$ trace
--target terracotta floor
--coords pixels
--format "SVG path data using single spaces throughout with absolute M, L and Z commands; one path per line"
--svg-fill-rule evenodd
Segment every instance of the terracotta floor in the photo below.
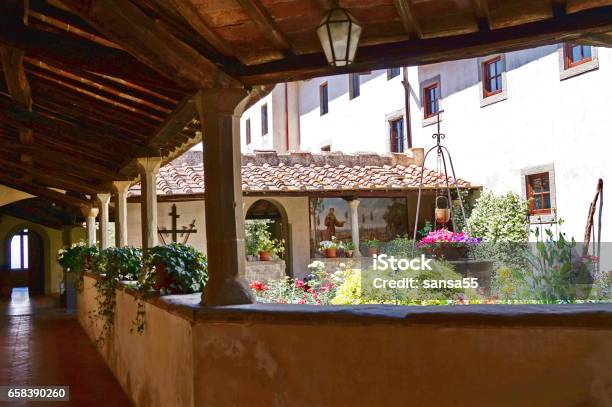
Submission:
M 14 290 L 12 301 L 0 301 L 0 385 L 57 385 L 70 386 L 70 402 L 55 402 L 6 403 L 0 402 L 0 406 L 89 406 L 131 406 L 130 402 L 95 348 L 79 325 L 75 316 L 58 307 L 57 297 L 36 297 L 29 300 L 26 290 Z

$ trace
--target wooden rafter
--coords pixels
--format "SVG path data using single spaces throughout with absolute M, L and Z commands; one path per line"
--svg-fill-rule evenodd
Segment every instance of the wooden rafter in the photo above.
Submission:
M 259 29 L 263 35 L 285 54 L 293 54 L 294 52 L 291 45 L 274 20 L 259 0 L 237 0 L 244 11 Z
M 2 67 L 8 90 L 13 100 L 25 109 L 31 110 L 32 104 L 32 99 L 30 87 L 23 66 L 24 52 L 16 48 L 5 46 L 0 46 L 0 55 L 2 63 Z
M 79 0 L 64 0 L 63 3 L 108 38 L 112 40 L 139 60 L 163 75 L 175 81 L 187 89 L 197 89 L 203 87 L 226 86 L 240 86 L 240 83 L 223 72 L 213 63 L 189 46 L 161 28 L 151 19 L 130 2 L 117 0 L 92 0 L 86 3 Z
M 422 32 L 420 26 L 413 13 L 410 5 L 409 0 L 394 0 L 394 4 L 404 28 L 411 38 L 422 38 Z
M 328 10 L 339 7 L 339 0 L 315 0 L 315 1 L 319 6 L 322 10 Z
M 36 196 L 42 197 L 54 202 L 68 205 L 79 208 L 85 208 L 93 206 L 90 201 L 86 201 L 79 198 L 64 194 L 37 184 L 23 183 L 18 179 L 12 177 L 5 174 L 0 174 L 0 183 L 11 188 Z
M 491 21 L 489 8 L 488 4 L 488 0 L 473 0 L 473 7 L 479 29 L 482 30 L 491 30 Z
M 244 68 L 244 74 L 238 77 L 246 85 L 256 85 L 308 79 L 319 76 L 382 69 L 395 66 L 410 66 L 435 63 L 444 61 L 482 56 L 498 52 L 508 52 L 525 48 L 559 43 L 566 40 L 577 41 L 593 38 L 612 32 L 612 6 L 592 9 L 545 20 L 516 26 L 481 32 L 437 38 L 410 40 L 372 46 L 360 47 L 358 60 L 350 66 L 339 68 L 326 66 L 324 56 L 320 53 L 296 56 L 282 61 L 277 61 Z
M 187 23 L 213 47 L 219 52 L 226 56 L 239 56 L 234 48 L 226 41 L 217 34 L 217 33 L 202 17 L 195 6 L 190 1 L 178 0 L 158 0 L 158 4 L 168 3 L 168 7 L 173 7 L 180 16 L 184 18 Z

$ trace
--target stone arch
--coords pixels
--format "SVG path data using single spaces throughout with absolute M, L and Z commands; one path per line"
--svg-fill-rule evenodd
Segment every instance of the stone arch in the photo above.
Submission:
M 274 221 L 272 234 L 274 238 L 284 239 L 285 243 L 285 252 L 283 256 L 285 263 L 286 271 L 288 275 L 292 275 L 291 231 L 291 227 L 286 210 L 283 204 L 277 200 L 266 197 L 255 201 L 251 204 L 245 213 L 245 219 L 270 219 Z

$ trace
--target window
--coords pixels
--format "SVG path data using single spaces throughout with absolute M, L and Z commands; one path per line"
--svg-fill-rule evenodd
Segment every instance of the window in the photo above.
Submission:
M 328 83 L 324 83 L 320 85 L 320 114 L 321 116 L 327 114 L 329 110 L 328 105 Z
M 533 174 L 527 176 L 527 196 L 529 204 L 529 210 L 531 215 L 544 214 L 550 214 L 552 206 L 551 203 L 551 191 L 549 179 L 549 172 Z
M 483 63 L 483 96 L 486 97 L 494 95 L 502 92 L 503 88 L 503 83 L 502 76 L 503 70 L 502 61 L 501 57 L 497 57 L 493 59 Z
M 391 69 L 387 69 L 387 80 L 389 80 L 400 75 L 400 68 L 389 68 Z
M 267 104 L 263 104 L 261 108 L 261 124 L 262 136 L 266 135 L 268 132 L 268 109 Z
M 352 99 L 356 98 L 356 97 L 360 96 L 360 75 L 358 74 L 352 73 L 354 74 L 349 74 L 349 98 Z
M 439 102 L 440 90 L 439 83 L 436 82 L 428 86 L 423 89 L 424 118 L 429 118 L 434 116 L 438 113 L 439 109 Z
M 13 236 L 11 240 L 10 247 L 10 261 L 11 269 L 28 269 L 28 229 L 23 229 Z
M 592 51 L 591 46 L 581 45 L 566 43 L 564 52 L 565 54 L 565 70 L 587 62 L 592 61 Z
M 402 117 L 398 119 L 392 120 L 389 122 L 390 130 L 390 151 L 398 153 L 404 152 L 404 136 L 403 138 L 404 130 L 404 121 Z
M 247 145 L 251 143 L 251 122 L 249 117 L 246 121 L 245 125 L 246 143 Z
M 558 49 L 559 62 L 560 80 L 564 80 L 599 68 L 599 65 L 597 47 L 567 43 L 561 45 Z

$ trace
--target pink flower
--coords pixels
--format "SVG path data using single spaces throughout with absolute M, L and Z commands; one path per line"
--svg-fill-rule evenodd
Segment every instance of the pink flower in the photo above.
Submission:
M 299 289 L 306 290 L 308 287 L 304 281 L 299 279 L 294 281 L 294 287 Z

